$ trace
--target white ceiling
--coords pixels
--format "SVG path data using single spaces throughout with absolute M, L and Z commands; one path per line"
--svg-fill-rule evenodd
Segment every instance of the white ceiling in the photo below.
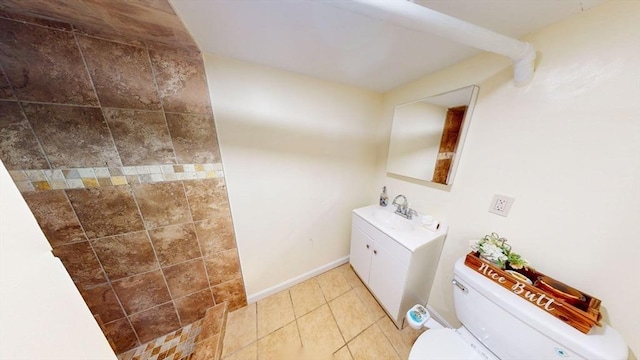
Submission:
M 479 50 L 428 34 L 385 23 L 345 9 L 338 4 L 348 0 L 319 1 L 281 0 L 171 0 L 172 5 L 203 52 L 234 58 L 376 91 L 383 92 L 451 65 L 476 54 Z M 606 0 L 415 0 L 417 4 L 514 38 L 518 38 L 552 23 L 579 13 Z M 386 1 L 407 1 L 403 0 L 381 0 Z

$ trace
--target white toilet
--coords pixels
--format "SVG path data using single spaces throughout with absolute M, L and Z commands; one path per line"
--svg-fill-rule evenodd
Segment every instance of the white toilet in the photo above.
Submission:
M 527 301 L 482 276 L 465 265 L 463 257 L 455 263 L 454 270 L 453 290 L 456 314 L 462 325 L 459 329 L 444 328 L 432 319 L 424 307 L 417 305 L 407 313 L 407 322 L 414 327 L 425 326 L 430 329 L 420 335 L 414 344 L 409 355 L 409 360 L 445 359 L 628 359 L 628 349 L 619 333 L 605 324 L 600 327 L 594 326 L 588 334 L 584 334 L 551 315 L 538 309 Z

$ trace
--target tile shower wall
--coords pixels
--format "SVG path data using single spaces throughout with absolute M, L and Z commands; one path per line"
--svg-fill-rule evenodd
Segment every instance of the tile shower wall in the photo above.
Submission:
M 202 318 L 207 308 L 226 301 L 231 311 L 245 305 L 246 301 L 216 135 L 201 57 L 187 45 L 186 50 L 155 43 L 107 40 L 87 35 L 78 26 L 0 11 L 0 157 L 16 182 L 57 256 L 61 259 L 94 315 L 103 323 L 103 330 L 119 354 Z

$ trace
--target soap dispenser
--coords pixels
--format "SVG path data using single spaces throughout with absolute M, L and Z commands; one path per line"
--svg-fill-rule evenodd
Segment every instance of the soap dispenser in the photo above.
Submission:
M 380 195 L 379 204 L 380 206 L 385 207 L 388 205 L 388 197 L 386 189 L 386 185 L 385 187 L 384 185 L 382 191 Z

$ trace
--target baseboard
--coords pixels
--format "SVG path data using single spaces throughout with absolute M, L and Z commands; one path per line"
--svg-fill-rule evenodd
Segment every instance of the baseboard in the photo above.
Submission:
M 347 256 L 331 262 L 298 276 L 266 289 L 253 294 L 248 295 L 247 300 L 248 303 L 254 303 L 260 300 L 283 290 L 285 290 L 320 274 L 334 268 L 346 263 L 349 261 L 349 256 Z
M 434 308 L 427 304 L 426 307 L 429 312 L 429 313 L 433 319 L 444 327 L 447 328 L 453 328 Z

